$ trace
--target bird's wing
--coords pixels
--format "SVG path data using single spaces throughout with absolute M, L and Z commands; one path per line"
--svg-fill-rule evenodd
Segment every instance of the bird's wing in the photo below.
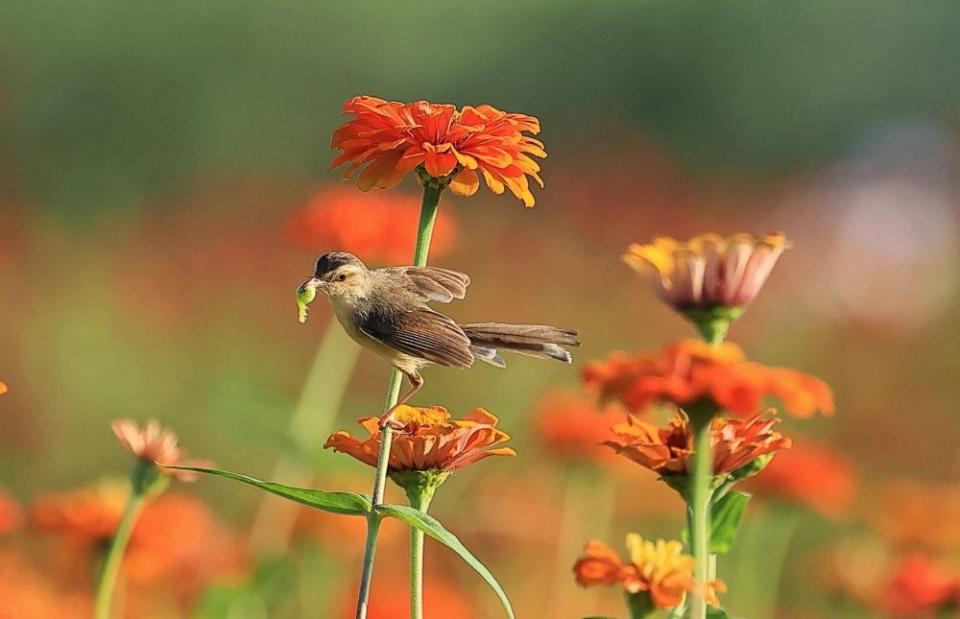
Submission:
M 475 359 L 470 349 L 470 340 L 453 320 L 426 307 L 420 307 L 408 312 L 369 312 L 357 328 L 369 337 L 393 349 L 405 354 L 441 365 L 455 367 L 470 367 Z
M 432 267 L 395 267 L 380 270 L 394 276 L 407 289 L 420 297 L 425 301 L 448 303 L 455 299 L 463 299 L 470 282 L 469 276 L 463 273 L 447 269 Z

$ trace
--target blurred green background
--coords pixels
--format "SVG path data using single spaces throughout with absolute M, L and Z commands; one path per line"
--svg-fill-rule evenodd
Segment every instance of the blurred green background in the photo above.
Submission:
M 884 488 L 907 477 L 939 493 L 960 475 L 958 275 L 958 120 L 960 116 L 960 6 L 953 2 L 415 2 L 122 2 L 0 2 L 0 377 L 11 389 L 0 401 L 0 484 L 28 508 L 34 494 L 69 489 L 125 470 L 128 460 L 109 432 L 110 419 L 155 417 L 175 428 L 191 453 L 253 475 L 267 476 L 290 446 L 286 429 L 329 313 L 319 302 L 306 326 L 296 324 L 292 293 L 317 257 L 289 242 L 284 223 L 321 187 L 337 181 L 328 142 L 344 100 L 361 93 L 392 99 L 491 105 L 540 117 L 548 153 L 535 209 L 488 193 L 443 202 L 460 226 L 455 250 L 437 262 L 473 275 L 470 299 L 450 311 L 461 319 L 548 322 L 580 328 L 585 344 L 573 368 L 517 358 L 508 369 L 432 370 L 418 403 L 441 403 L 458 414 L 480 405 L 500 415 L 521 456 L 483 464 L 456 477 L 435 503 L 435 512 L 498 573 L 523 617 L 577 617 L 600 612 L 623 616 L 617 591 L 579 591 L 568 573 L 583 540 L 599 536 L 618 549 L 627 530 L 675 537 L 681 508 L 643 469 L 617 467 L 613 521 L 591 511 L 595 496 L 563 505 L 572 466 L 552 456 L 529 419 L 535 403 L 552 389 L 577 389 L 579 365 L 615 349 L 640 350 L 692 335 L 619 260 L 626 244 L 659 236 L 784 230 L 795 242 L 754 307 L 731 335 L 757 361 L 800 368 L 828 380 L 838 394 L 835 418 L 784 422 L 785 432 L 831 444 L 851 460 L 859 481 L 855 506 L 838 520 L 801 508 L 776 604 L 751 599 L 751 557 L 731 556 L 729 606 L 749 617 L 885 616 L 823 582 L 831 551 L 846 540 L 877 537 L 871 514 L 886 508 Z M 250 564 L 250 574 L 153 616 L 334 616 L 353 585 L 356 557 L 332 559 L 320 534 L 292 563 Z M 249 488 L 208 479 L 181 492 L 201 496 L 224 525 L 243 537 L 262 497 Z M 377 410 L 388 370 L 363 352 L 339 415 L 338 428 Z M 427 552 L 477 618 L 500 616 L 475 576 L 436 547 Z M 322 486 L 366 490 L 368 470 L 341 455 L 309 454 Z M 404 570 L 403 543 L 378 566 L 384 582 Z M 555 531 L 568 509 L 584 510 L 564 531 Z M 39 556 L 27 530 L 23 553 Z M 958 547 L 930 550 L 949 559 Z M 500 531 L 511 518 L 528 525 Z M 399 190 L 416 194 L 409 178 Z

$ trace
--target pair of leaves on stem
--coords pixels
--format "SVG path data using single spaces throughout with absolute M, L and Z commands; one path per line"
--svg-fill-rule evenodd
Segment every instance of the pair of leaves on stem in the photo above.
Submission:
M 470 552 L 456 536 L 445 528 L 439 520 L 410 506 L 400 505 L 378 505 L 375 509 L 367 495 L 350 492 L 326 491 L 315 489 L 298 488 L 261 480 L 241 474 L 218 469 L 183 466 L 175 466 L 174 468 L 218 476 L 248 484 L 277 495 L 313 508 L 337 514 L 368 517 L 391 517 L 401 521 L 447 546 L 476 571 L 495 592 L 510 619 L 516 618 L 505 592 L 489 570 Z

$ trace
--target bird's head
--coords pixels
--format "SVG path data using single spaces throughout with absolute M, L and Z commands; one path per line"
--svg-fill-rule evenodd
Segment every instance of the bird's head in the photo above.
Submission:
M 334 301 L 344 301 L 349 302 L 366 295 L 370 282 L 370 273 L 365 264 L 352 254 L 345 252 L 329 252 L 321 256 L 317 261 L 314 276 L 302 284 L 297 291 L 298 301 L 301 306 L 301 322 L 305 321 L 305 306 L 315 298 L 317 292 L 323 293 Z

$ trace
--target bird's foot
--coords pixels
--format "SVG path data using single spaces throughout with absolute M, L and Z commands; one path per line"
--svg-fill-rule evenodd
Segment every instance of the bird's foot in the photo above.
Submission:
M 397 406 L 392 407 L 381 416 L 379 420 L 379 426 L 381 430 L 385 429 L 387 427 L 397 430 L 401 429 L 405 426 L 400 421 L 394 418 L 394 413 L 397 407 Z

